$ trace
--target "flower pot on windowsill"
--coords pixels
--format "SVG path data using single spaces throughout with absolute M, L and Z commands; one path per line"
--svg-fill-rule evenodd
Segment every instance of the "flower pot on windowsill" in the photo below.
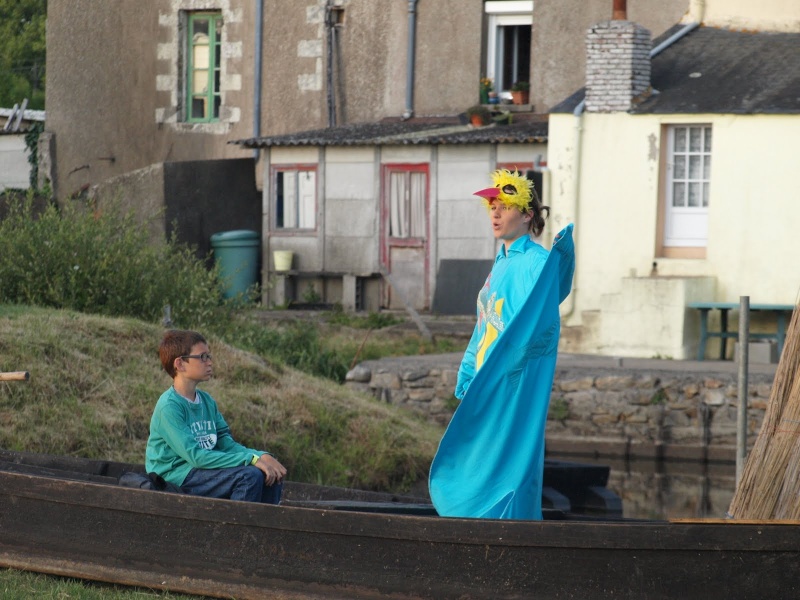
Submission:
M 529 90 L 512 90 L 511 93 L 512 97 L 512 101 L 514 105 L 527 105 L 529 102 Z

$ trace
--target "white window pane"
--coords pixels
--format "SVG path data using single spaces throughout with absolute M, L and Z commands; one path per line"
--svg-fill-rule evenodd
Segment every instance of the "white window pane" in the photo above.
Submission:
M 692 182 L 688 184 L 688 206 L 692 207 L 696 207 L 700 206 L 701 198 L 701 183 Z
M 703 128 L 705 133 L 704 138 L 704 149 L 703 147 L 704 152 L 709 153 L 711 152 L 712 131 L 710 127 Z
M 702 147 L 702 129 L 694 127 L 693 126 L 690 130 L 689 150 L 692 152 L 699 152 Z
M 702 206 L 707 208 L 709 203 L 708 200 L 709 184 L 707 183 L 703 183 L 702 186 Z
M 695 155 L 689 157 L 689 179 L 696 180 L 702 178 L 701 161 L 701 156 L 693 156 Z
M 704 155 L 703 158 L 703 179 L 708 180 L 710 179 L 711 159 L 710 155 Z
M 676 182 L 673 186 L 673 198 L 672 205 L 675 207 L 680 207 L 685 206 L 685 184 L 681 182 Z
M 677 127 L 674 132 L 674 152 L 685 152 L 686 146 L 686 128 L 682 127 Z
M 674 167 L 674 175 L 673 175 L 675 179 L 684 179 L 686 176 L 686 157 L 682 155 L 677 155 L 679 156 L 675 156 Z

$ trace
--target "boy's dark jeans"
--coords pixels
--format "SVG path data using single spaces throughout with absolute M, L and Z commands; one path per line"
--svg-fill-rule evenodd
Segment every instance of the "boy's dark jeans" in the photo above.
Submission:
M 264 473 L 254 465 L 221 469 L 192 469 L 180 487 L 183 492 L 194 495 L 217 498 L 273 504 L 279 504 L 283 486 L 282 482 L 267 487 L 264 482 Z

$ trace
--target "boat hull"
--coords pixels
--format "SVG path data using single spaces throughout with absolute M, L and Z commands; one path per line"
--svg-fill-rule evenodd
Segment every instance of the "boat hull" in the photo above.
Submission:
M 475 599 L 667 599 L 792 598 L 800 593 L 794 572 L 800 558 L 800 528 L 795 524 L 780 523 L 607 521 L 597 520 L 533 522 L 457 519 L 296 506 L 272 506 L 171 494 L 27 473 L 0 471 L 0 566 L 240 600 L 271 598 L 289 600 L 314 598 Z

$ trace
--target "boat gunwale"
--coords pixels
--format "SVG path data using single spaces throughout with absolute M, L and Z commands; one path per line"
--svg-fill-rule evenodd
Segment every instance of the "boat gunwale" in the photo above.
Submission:
M 741 552 L 800 551 L 800 536 L 788 544 L 781 536 L 786 528 L 800 523 L 783 521 L 745 522 L 718 519 L 681 521 L 615 520 L 518 521 L 450 518 L 341 510 L 303 506 L 276 506 L 200 497 L 34 475 L 0 471 L 0 496 L 18 496 L 40 501 L 116 512 L 123 511 L 148 516 L 317 534 L 350 536 L 400 541 L 506 547 L 522 547 L 657 551 L 673 550 L 710 551 L 731 550 Z M 272 513 L 269 523 L 264 521 L 264 514 Z M 121 503 L 120 498 L 137 499 Z

